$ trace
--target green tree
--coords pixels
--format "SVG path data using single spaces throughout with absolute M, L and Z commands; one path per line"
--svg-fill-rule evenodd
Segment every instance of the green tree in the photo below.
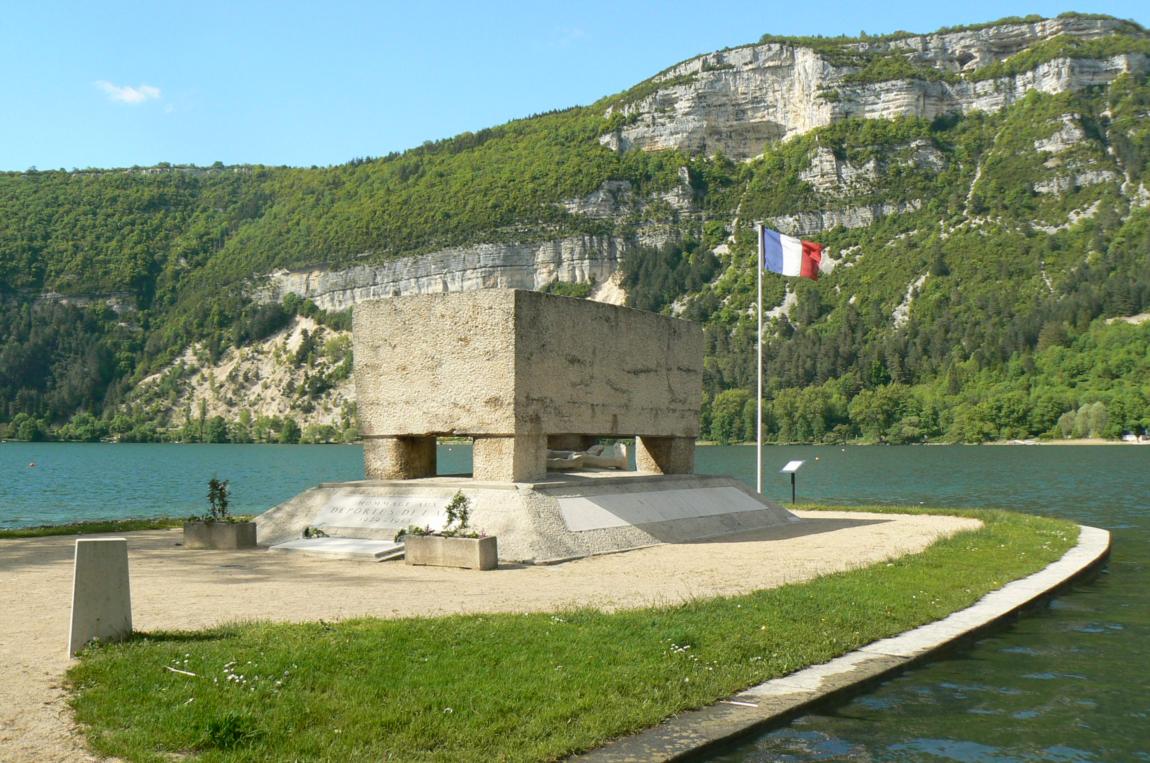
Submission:
M 878 441 L 884 440 L 894 425 L 899 419 L 908 396 L 908 389 L 902 384 L 887 384 L 873 389 L 863 390 L 849 403 L 848 410 L 850 421 L 865 438 Z
M 747 390 L 739 389 L 723 391 L 715 399 L 711 407 L 711 422 L 710 439 L 723 444 L 744 441 L 748 438 L 744 413 L 745 406 L 751 396 Z
M 284 444 L 295 444 L 299 443 L 301 435 L 300 427 L 293 417 L 285 417 L 279 430 L 278 441 Z
M 205 427 L 204 442 L 211 443 L 225 443 L 229 441 L 229 436 L 227 422 L 222 416 L 216 415 L 208 419 Z
M 25 413 L 19 413 L 14 417 L 9 426 L 9 435 L 15 439 L 30 442 L 45 440 L 45 429 L 42 422 L 31 416 Z
M 107 429 L 104 423 L 88 412 L 80 412 L 73 416 L 68 423 L 58 428 L 57 437 L 62 440 L 84 442 L 97 442 L 107 434 Z

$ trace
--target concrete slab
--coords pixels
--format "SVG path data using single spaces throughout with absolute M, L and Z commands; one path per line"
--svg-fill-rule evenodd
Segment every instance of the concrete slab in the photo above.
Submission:
M 350 538 L 334 538 L 329 537 L 293 540 L 271 546 L 268 550 L 275 551 L 302 553 L 326 556 L 332 558 L 354 559 L 372 561 L 384 561 L 401 557 L 404 553 L 404 544 L 390 541 Z
M 940 620 L 888 639 L 881 640 L 825 663 L 757 685 L 714 705 L 675 716 L 656 727 L 616 741 L 571 760 L 605 763 L 676 760 L 762 728 L 783 723 L 808 707 L 853 690 L 866 683 L 895 674 L 911 664 L 989 626 L 1049 594 L 1103 561 L 1110 551 L 1110 532 L 1081 525 L 1079 543 L 1060 559 L 1039 572 L 994 591 L 970 607 Z

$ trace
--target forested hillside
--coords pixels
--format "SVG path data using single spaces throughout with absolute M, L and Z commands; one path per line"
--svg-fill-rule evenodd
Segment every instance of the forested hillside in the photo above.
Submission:
M 304 350 L 275 351 L 280 363 L 298 370 L 290 382 L 295 435 L 345 375 L 347 315 L 329 313 L 298 297 L 271 304 L 260 299 L 265 276 L 281 268 L 340 270 L 467 246 L 587 237 L 620 242 L 622 281 L 629 305 L 702 322 L 707 338 L 703 432 L 716 440 L 741 440 L 754 432 L 755 221 L 828 244 L 833 268 L 816 283 L 766 276 L 768 431 L 778 441 L 976 441 L 1042 436 L 1117 436 L 1150 428 L 1150 325 L 1105 322 L 1150 311 L 1150 202 L 1146 174 L 1150 150 L 1150 35 L 1136 25 L 1071 15 L 1058 23 L 1019 19 L 931 36 L 920 46 L 906 33 L 863 39 L 766 37 L 756 46 L 703 56 L 593 105 L 533 117 L 393 155 L 329 168 L 176 167 L 0 173 L 0 435 L 24 439 L 286 439 L 277 423 L 252 436 L 254 418 L 217 421 L 207 435 L 206 402 L 192 406 L 180 379 L 238 349 L 278 335 L 303 316 L 326 327 L 323 344 L 307 333 Z M 700 134 L 680 111 L 706 77 L 749 77 L 764 56 L 810 57 L 827 83 L 813 97 L 825 124 L 760 142 L 751 159 L 723 155 L 721 138 L 743 128 L 719 110 Z M 893 87 L 926 87 L 939 103 L 972 91 L 975 104 L 865 118 L 846 107 L 869 98 L 888 112 Z M 998 56 L 957 50 L 986 34 L 1019 28 L 1034 38 Z M 1021 94 L 988 111 L 978 105 L 1007 89 Z M 1058 68 L 1059 87 L 1024 84 Z M 654 145 L 681 128 L 688 137 L 672 148 Z M 334 430 L 348 437 L 347 406 Z M 585 284 L 553 287 L 589 292 Z

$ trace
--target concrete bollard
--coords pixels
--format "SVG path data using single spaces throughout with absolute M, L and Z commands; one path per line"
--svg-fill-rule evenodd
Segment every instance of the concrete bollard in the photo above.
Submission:
M 73 657 L 93 639 L 108 641 L 122 640 L 131 634 L 132 628 L 127 542 L 124 538 L 98 538 L 76 540 L 73 591 L 68 656 Z

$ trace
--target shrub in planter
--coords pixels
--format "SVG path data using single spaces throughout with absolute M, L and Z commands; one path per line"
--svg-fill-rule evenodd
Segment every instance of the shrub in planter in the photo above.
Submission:
M 447 566 L 484 570 L 497 568 L 497 539 L 493 536 L 486 536 L 469 528 L 470 512 L 470 500 L 458 491 L 446 507 L 447 521 L 442 531 L 433 531 L 428 527 L 411 526 L 397 534 L 396 541 L 405 543 L 405 564 L 412 565 Z
M 228 481 L 221 481 L 214 477 L 209 481 L 209 511 L 206 515 L 189 517 L 183 526 L 183 544 L 185 548 L 202 549 L 239 549 L 256 547 L 256 526 L 254 522 L 237 520 L 230 514 Z

